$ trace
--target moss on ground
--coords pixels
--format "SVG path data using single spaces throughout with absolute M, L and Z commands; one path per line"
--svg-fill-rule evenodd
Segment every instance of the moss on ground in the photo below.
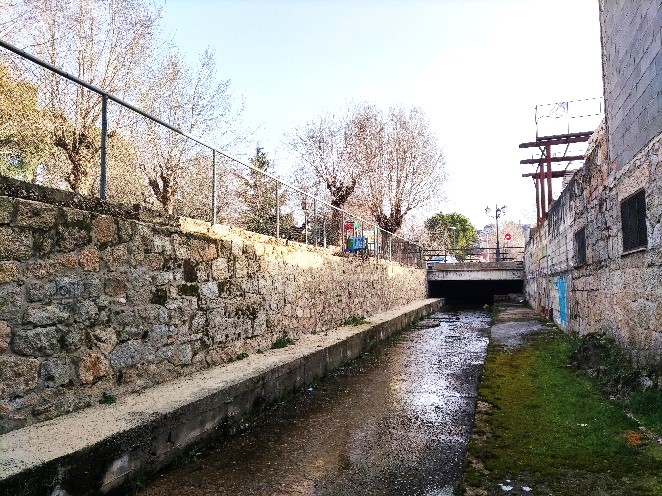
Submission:
M 507 494 L 602 495 L 662 495 L 662 448 L 657 441 L 645 437 L 635 420 L 629 417 L 621 404 L 605 399 L 598 385 L 570 366 L 571 355 L 579 346 L 578 341 L 558 331 L 550 330 L 531 339 L 527 346 L 507 353 L 497 345 L 490 345 L 479 392 L 479 400 L 474 431 L 465 463 L 463 482 L 467 494 L 505 494 L 501 484 L 511 488 Z M 643 397 L 638 400 L 653 417 L 658 413 Z

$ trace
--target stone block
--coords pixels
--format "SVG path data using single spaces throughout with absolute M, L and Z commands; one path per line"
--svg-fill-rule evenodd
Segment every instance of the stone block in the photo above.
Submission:
M 16 216 L 14 222 L 14 226 L 24 227 L 47 230 L 54 227 L 57 215 L 57 208 L 46 204 L 29 201 L 18 201 Z
M 127 265 L 128 252 L 126 244 L 116 246 L 107 248 L 103 253 L 103 258 L 105 262 L 111 270 L 117 270 Z
M 177 346 L 174 354 L 170 361 L 176 365 L 187 365 L 191 363 L 193 355 L 192 348 L 190 343 L 184 343 Z
M 37 385 L 40 365 L 39 360 L 10 356 L 0 356 L 0 395 L 9 394 L 22 394 L 33 388 Z
M 34 262 L 28 262 L 26 265 L 26 269 L 25 273 L 27 277 L 38 279 L 43 279 L 48 277 L 52 275 L 57 272 L 60 268 L 60 264 L 55 262 L 49 261 L 46 262 L 42 261 L 36 261 Z
M 217 298 L 219 295 L 218 287 L 218 283 L 214 281 L 210 282 L 205 282 L 200 284 L 200 295 L 206 298 Z
M 4 262 L 0 262 L 0 284 L 19 281 L 20 269 L 20 265 L 18 262 L 10 261 L 6 261 Z
M 54 250 L 56 246 L 56 240 L 55 231 L 44 231 L 32 230 L 33 242 L 33 249 L 35 252 L 36 256 L 45 257 L 51 254 Z
M 152 326 L 152 329 L 149 334 L 149 340 L 152 345 L 156 348 L 160 348 L 164 346 L 173 344 L 176 330 L 173 326 L 162 324 L 156 324 Z
M 0 316 L 7 320 L 16 322 L 20 320 L 22 309 L 22 295 L 21 288 L 15 283 L 7 283 L 9 284 L 0 285 Z
M 11 337 L 11 328 L 6 321 L 0 321 L 0 354 L 4 353 L 9 348 L 9 344 Z
M 233 239 L 232 242 L 231 249 L 231 253 L 236 257 L 240 257 L 242 256 L 244 243 L 243 240 L 239 239 Z
M 141 361 L 144 346 L 140 341 L 132 340 L 118 345 L 110 354 L 110 364 L 113 370 L 117 370 L 133 366 L 137 364 Z
M 173 251 L 172 243 L 169 237 L 157 234 L 149 233 L 152 235 L 148 237 L 151 238 L 154 252 L 166 255 L 172 255 Z
M 80 265 L 84 271 L 93 272 L 99 271 L 99 250 L 93 247 L 89 247 L 80 251 L 79 260 Z
M 213 279 L 220 281 L 227 279 L 229 277 L 230 273 L 228 265 L 228 261 L 224 258 L 218 258 L 212 262 L 211 269 Z
M 110 372 L 108 361 L 108 359 L 98 352 L 90 351 L 84 351 L 81 356 L 78 363 L 77 372 L 79 379 L 85 384 L 91 384 L 106 376 Z
M 76 321 L 80 322 L 86 325 L 93 325 L 98 321 L 99 313 L 97 306 L 91 301 L 84 299 L 75 302 L 74 309 L 74 314 Z
M 0 260 L 26 260 L 31 257 L 32 251 L 32 237 L 28 230 L 5 227 L 0 227 Z
M 143 261 L 143 265 L 148 269 L 154 271 L 158 271 L 162 269 L 164 264 L 164 259 L 162 255 L 154 253 L 155 254 L 145 254 Z
M 57 232 L 57 243 L 61 251 L 68 252 L 73 251 L 78 248 L 81 248 L 91 243 L 92 240 L 90 232 L 81 228 L 72 226 L 72 227 L 59 226 Z
M 36 326 L 47 326 L 63 322 L 69 318 L 69 312 L 66 311 L 55 305 L 48 306 L 33 306 L 28 308 L 25 313 L 23 320 L 25 323 L 32 324 Z
M 114 329 L 107 327 L 102 327 L 100 328 L 96 328 L 91 331 L 91 335 L 94 339 L 94 346 L 106 356 L 108 356 L 115 347 L 118 341 L 116 333 Z M 140 334 L 142 336 L 142 330 Z
M 176 235 L 172 236 L 172 242 L 174 249 L 175 256 L 180 259 L 186 259 L 191 258 L 191 239 L 187 237 Z
M 126 277 L 118 275 L 110 275 L 106 278 L 105 285 L 105 293 L 110 296 L 118 296 L 125 295 L 127 290 L 127 284 Z
M 34 357 L 49 356 L 58 352 L 60 348 L 58 337 L 58 331 L 56 327 L 52 326 L 50 327 L 40 327 L 32 329 L 18 329 L 14 334 L 12 342 L 12 348 L 17 354 Z
M 71 371 L 69 361 L 67 355 L 54 355 L 43 360 L 41 364 L 40 374 L 40 378 L 44 386 L 52 388 L 67 384 L 71 379 Z
M 247 278 L 249 270 L 248 267 L 248 262 L 245 257 L 235 258 L 234 265 L 234 276 L 237 278 Z
M 209 261 L 213 260 L 218 257 L 215 244 L 212 242 L 194 239 L 191 245 L 192 256 L 194 260 L 199 261 Z
M 14 217 L 15 205 L 15 200 L 11 198 L 7 197 L 0 197 L 0 224 L 9 224 Z
M 95 218 L 92 222 L 95 238 L 98 244 L 102 244 L 109 243 L 113 241 L 116 231 L 116 226 L 115 221 L 112 217 L 106 216 L 100 216 Z
M 75 252 L 71 252 L 67 253 L 61 255 L 59 260 L 61 265 L 64 267 L 71 268 L 78 266 L 78 256 Z

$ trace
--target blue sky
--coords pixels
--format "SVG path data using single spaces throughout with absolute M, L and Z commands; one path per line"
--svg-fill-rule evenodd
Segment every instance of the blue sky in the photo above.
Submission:
M 293 163 L 283 135 L 324 112 L 337 113 L 350 102 L 369 101 L 386 108 L 392 105 L 419 106 L 426 112 L 444 150 L 448 175 L 446 196 L 420 216 L 439 211 L 465 213 L 478 228 L 490 222 L 484 211 L 486 205 L 505 204 L 510 208 L 505 220 L 531 222 L 535 216 L 533 183 L 520 177 L 533 166 L 519 166 L 519 159 L 531 157 L 517 147 L 518 143 L 535 139 L 534 112 L 535 104 L 602 96 L 598 0 L 164 0 L 164 30 L 193 64 L 207 46 L 216 54 L 219 78 L 230 79 L 233 95 L 245 101 L 244 125 L 256 130 L 245 152 L 250 152 L 258 141 L 276 162 L 280 176 L 287 177 Z

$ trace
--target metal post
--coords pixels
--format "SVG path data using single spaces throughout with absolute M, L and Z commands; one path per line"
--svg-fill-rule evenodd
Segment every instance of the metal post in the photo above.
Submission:
M 545 192 L 544 175 L 545 177 L 544 169 L 544 165 L 542 161 L 540 163 L 539 182 L 540 180 L 541 203 L 540 201 L 541 207 L 541 218 L 543 222 L 546 218 L 547 214 L 547 207 L 545 197 Z
M 389 261 L 392 261 L 392 237 L 389 233 L 388 238 L 388 243 L 389 257 Z
M 379 239 L 380 231 L 378 227 L 377 226 L 373 226 L 373 231 L 375 242 L 374 251 L 376 259 L 379 260 L 379 250 L 380 244 Z
M 316 221 L 317 223 L 316 204 L 316 198 L 314 198 L 313 201 L 313 233 L 316 247 L 318 246 L 319 236 L 317 230 Z
M 327 242 L 326 223 L 326 217 L 324 217 L 323 222 L 323 247 L 326 248 L 327 248 Z
M 540 226 L 541 222 L 540 205 L 540 201 L 539 184 L 538 179 L 534 177 L 534 181 L 536 194 L 536 198 L 537 220 L 537 226 Z
M 552 202 L 552 181 L 551 158 L 551 145 L 547 144 L 545 149 L 546 153 L 547 163 L 547 176 L 548 196 L 547 201 L 549 207 Z
M 100 186 L 99 195 L 101 200 L 106 200 L 107 168 L 106 164 L 107 142 L 106 144 L 107 136 L 107 104 L 108 98 L 106 94 L 102 94 L 102 99 L 101 133 L 101 147 L 100 152 L 101 156 L 100 173 Z
M 496 215 L 495 213 L 496 223 L 496 254 L 496 261 L 499 262 L 500 260 L 500 253 L 499 232 L 499 228 L 498 223 L 499 213 L 498 206 L 495 205 L 495 209 Z
M 345 233 L 344 227 L 345 221 L 344 210 L 341 214 L 341 223 L 340 232 L 339 245 L 341 249 L 341 252 L 344 252 L 345 248 L 345 237 L 344 233 Z
M 275 186 L 276 212 L 276 237 L 280 239 L 280 218 L 279 197 L 279 192 L 278 183 L 277 181 Z
M 308 209 L 304 210 L 304 221 L 305 239 L 305 244 L 308 244 L 308 217 L 307 210 Z
M 212 203 L 211 207 L 212 211 L 212 225 L 217 224 L 217 176 L 216 155 L 216 151 L 212 148 Z

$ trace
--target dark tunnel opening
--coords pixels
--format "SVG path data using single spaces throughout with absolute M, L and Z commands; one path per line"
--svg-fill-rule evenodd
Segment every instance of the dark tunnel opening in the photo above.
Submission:
M 482 280 L 480 281 L 428 281 L 428 296 L 431 298 L 444 298 L 447 303 L 453 303 L 458 304 L 471 303 L 490 304 L 494 303 L 494 295 L 506 295 L 512 293 L 523 293 L 523 282 L 520 280 L 510 280 L 496 281 Z

